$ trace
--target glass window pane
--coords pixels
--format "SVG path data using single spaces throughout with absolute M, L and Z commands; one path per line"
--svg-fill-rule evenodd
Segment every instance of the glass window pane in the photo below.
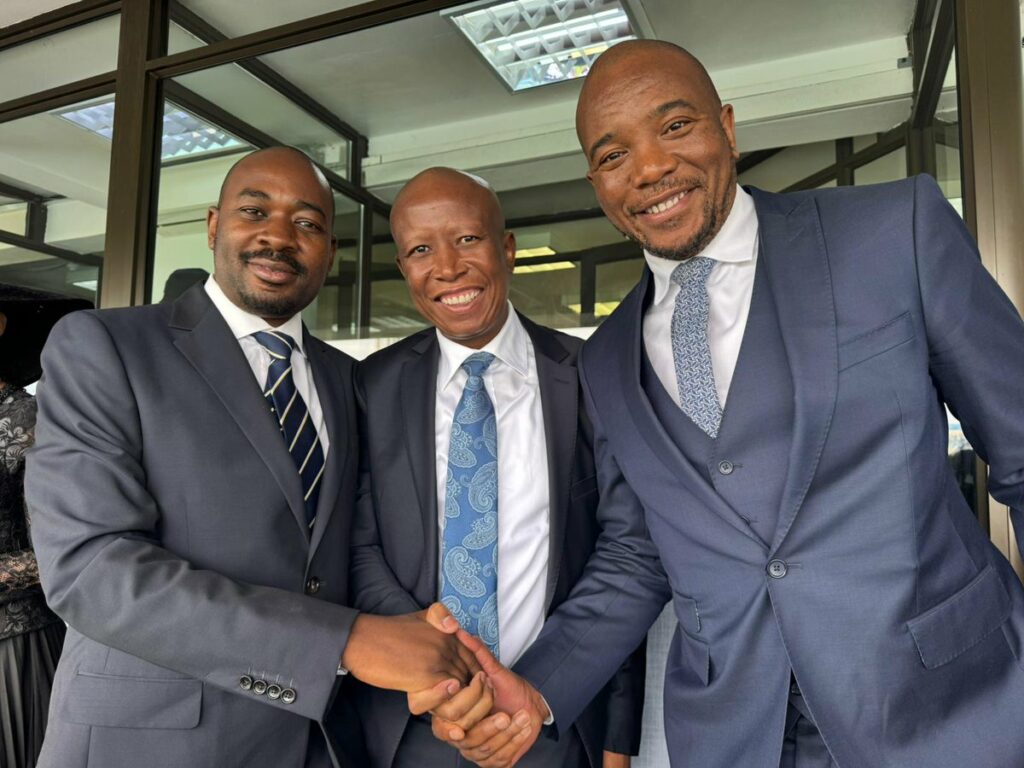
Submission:
M 899 180 L 907 177 L 906 147 L 899 147 L 898 149 L 854 170 L 854 177 L 856 185 L 864 185 Z
M 354 338 L 355 332 L 355 289 L 359 244 L 361 205 L 341 194 L 335 194 L 336 213 L 334 223 L 334 233 L 337 240 L 336 258 L 323 290 L 303 313 L 303 318 L 311 332 L 318 337 L 329 340 Z
M 15 99 L 116 69 L 118 49 L 120 16 L 117 14 L 16 46 L 0 52 L 0 102 Z
M 284 3 L 279 0 L 249 0 L 243 6 L 218 0 L 181 0 L 181 5 L 196 14 L 227 37 L 236 37 L 297 21 L 325 13 L 358 5 L 366 0 L 337 0 L 327 3 L 322 0 L 290 0 Z
M 13 233 L 19 235 L 24 235 L 26 227 L 26 216 L 28 208 L 28 204 L 23 202 L 12 201 L 8 199 L 0 200 L 0 230 Z
M 26 205 L 24 201 L 11 202 L 9 196 L 0 208 L 0 229 L 26 237 L 15 245 L 0 242 L 0 282 L 9 282 L 89 299 L 94 302 L 99 284 L 104 245 L 111 145 L 110 139 L 84 129 L 52 111 L 0 124 L 0 180 L 40 200 L 45 209 L 45 221 L 41 232 L 33 232 L 31 241 L 25 225 Z M 69 109 L 87 106 L 83 103 Z

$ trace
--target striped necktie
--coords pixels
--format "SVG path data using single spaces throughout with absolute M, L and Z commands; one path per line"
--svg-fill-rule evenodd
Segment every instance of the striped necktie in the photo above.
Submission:
M 301 480 L 308 526 L 311 530 L 315 522 L 320 483 L 325 465 L 325 458 L 316 428 L 312 421 L 306 404 L 296 388 L 292 372 L 292 352 L 297 344 L 289 335 L 276 331 L 260 331 L 252 335 L 269 354 L 271 361 L 264 390 L 264 395 L 277 419 L 288 450 L 299 473 Z
M 479 637 L 497 659 L 499 634 L 497 605 L 498 531 L 498 477 L 496 420 L 494 406 L 484 386 L 483 373 L 495 358 L 492 353 L 478 352 L 467 357 L 460 367 L 468 374 L 465 387 L 453 415 L 447 467 L 443 535 L 441 601 L 466 631 Z

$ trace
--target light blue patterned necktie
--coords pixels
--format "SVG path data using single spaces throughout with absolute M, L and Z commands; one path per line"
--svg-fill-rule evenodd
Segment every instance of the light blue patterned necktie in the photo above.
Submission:
M 315 523 L 320 484 L 325 466 L 325 457 L 316 428 L 310 416 L 307 405 L 297 390 L 293 378 L 291 356 L 296 343 L 292 337 L 279 331 L 259 331 L 252 335 L 269 354 L 271 360 L 263 393 L 278 421 L 286 446 L 299 473 L 303 492 L 308 527 L 312 529 Z
M 723 412 L 717 394 L 708 338 L 709 301 L 707 291 L 707 280 L 716 263 L 707 257 L 692 257 L 680 263 L 672 272 L 671 280 L 679 286 L 671 323 L 671 337 L 677 384 L 682 410 L 700 429 L 713 438 L 717 437 Z
M 498 529 L 497 512 L 498 476 L 496 419 L 493 404 L 484 386 L 482 375 L 495 358 L 491 353 L 479 352 L 468 356 L 461 366 L 468 376 L 463 392 L 454 412 L 448 458 L 442 543 L 442 571 L 441 600 L 464 629 L 480 638 L 498 659 L 497 566 L 497 547 Z

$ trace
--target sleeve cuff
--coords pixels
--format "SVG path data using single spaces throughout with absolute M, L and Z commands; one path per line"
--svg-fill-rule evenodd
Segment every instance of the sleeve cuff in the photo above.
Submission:
M 548 711 L 548 717 L 544 720 L 543 725 L 546 726 L 550 726 L 554 724 L 555 720 L 553 712 L 547 702 L 543 695 L 538 693 Z

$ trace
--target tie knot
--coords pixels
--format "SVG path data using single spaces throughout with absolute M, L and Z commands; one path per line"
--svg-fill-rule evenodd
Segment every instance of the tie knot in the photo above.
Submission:
M 484 352 L 477 352 L 467 357 L 460 366 L 470 377 L 476 376 L 480 377 L 493 361 L 495 357 L 492 353 Z
M 260 331 L 252 334 L 259 344 L 265 348 L 272 356 L 278 359 L 288 359 L 296 345 L 294 339 L 287 334 L 277 331 Z
M 706 282 L 716 262 L 708 257 L 690 257 L 677 265 L 671 275 L 672 282 L 681 287 L 695 284 L 703 286 Z

